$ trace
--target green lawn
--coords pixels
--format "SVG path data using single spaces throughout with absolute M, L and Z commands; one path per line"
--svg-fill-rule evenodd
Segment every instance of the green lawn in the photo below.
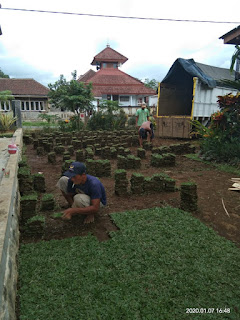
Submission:
M 240 250 L 234 244 L 218 235 L 188 213 L 172 208 L 154 209 L 112 214 L 112 218 L 121 230 L 111 233 L 111 240 L 99 243 L 95 237 L 91 236 L 21 245 L 19 257 L 19 278 L 20 320 L 121 320 L 132 320 L 139 319 L 144 320 L 225 319 L 240 319 Z M 214 308 L 213 312 L 208 314 L 186 313 L 187 308 Z M 225 314 L 217 313 L 217 308 L 230 308 L 230 313 Z
M 30 127 L 34 126 L 41 127 L 57 127 L 58 125 L 58 124 L 53 122 L 49 123 L 45 121 L 23 121 L 22 124 L 23 127 Z

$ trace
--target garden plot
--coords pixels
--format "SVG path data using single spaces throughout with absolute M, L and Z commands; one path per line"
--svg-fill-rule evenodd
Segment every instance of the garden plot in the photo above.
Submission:
M 24 140 L 26 147 L 26 155 L 32 176 L 41 173 L 45 180 L 45 192 L 37 191 L 36 215 L 43 215 L 45 219 L 44 226 L 45 230 L 43 237 L 30 237 L 22 231 L 22 240 L 26 242 L 35 241 L 41 239 L 49 240 L 53 238 L 58 239 L 80 235 L 86 235 L 90 232 L 100 240 L 107 240 L 110 232 L 118 229 L 109 217 L 109 213 L 160 207 L 168 205 L 179 208 L 182 206 L 180 189 L 182 184 L 196 184 L 197 194 L 191 206 L 192 214 L 199 219 L 219 232 L 219 234 L 235 242 L 240 243 L 239 229 L 240 225 L 240 203 L 239 194 L 227 190 L 231 185 L 231 173 L 222 172 L 213 166 L 186 158 L 183 154 L 193 153 L 193 149 L 190 144 L 180 140 L 160 139 L 156 138 L 152 148 L 148 143 L 144 143 L 144 150 L 139 150 L 138 143 L 138 136 L 133 132 L 115 132 L 111 133 L 83 131 L 77 134 L 61 133 L 45 134 L 41 135 L 36 133 L 25 135 Z M 108 205 L 100 213 L 92 225 L 83 225 L 83 217 L 74 216 L 71 221 L 63 221 L 53 215 L 63 211 L 66 204 L 59 191 L 56 187 L 56 183 L 71 162 L 76 160 L 86 162 L 89 174 L 98 176 L 106 188 Z M 45 209 L 41 212 L 41 201 L 45 194 L 52 194 L 55 202 L 54 209 Z M 124 181 L 116 193 L 116 183 L 115 174 L 116 170 L 125 170 Z M 158 174 L 169 178 L 169 190 L 161 189 L 161 184 L 157 179 Z M 223 199 L 230 216 L 227 216 L 223 208 L 221 199 Z M 49 153 L 54 153 L 55 157 L 49 159 Z M 26 185 L 30 188 L 27 178 Z M 186 193 L 182 192 L 188 200 Z

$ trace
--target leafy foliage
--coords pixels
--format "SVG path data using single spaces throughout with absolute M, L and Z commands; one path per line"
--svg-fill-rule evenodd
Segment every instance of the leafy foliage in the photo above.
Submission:
M 233 71 L 235 63 L 236 63 L 239 58 L 240 60 L 240 48 L 237 44 L 235 47 L 235 49 L 236 49 L 232 57 L 231 62 L 230 71 Z
M 11 91 L 7 90 L 3 91 L 1 91 L 0 94 L 0 102 L 5 102 L 9 100 L 13 100 L 14 98 L 14 96 L 13 96 Z
M 40 117 L 42 120 L 46 120 L 48 124 L 56 122 L 59 118 L 59 116 L 57 115 L 51 115 L 44 113 L 40 114 L 38 116 L 39 119 Z
M 68 120 L 59 120 L 58 122 L 59 128 L 61 132 L 66 132 L 79 131 L 84 128 L 84 123 L 80 120 L 79 115 L 74 115 Z
M 146 80 L 145 78 L 144 84 L 146 87 L 151 88 L 157 91 L 158 87 L 158 81 L 154 79 L 151 79 L 151 80 L 147 78 Z
M 68 110 L 77 114 L 79 118 L 79 124 L 80 122 L 80 113 L 84 113 L 88 115 L 92 114 L 93 108 L 92 102 L 94 98 L 92 92 L 92 84 L 85 84 L 76 80 L 76 71 L 72 72 L 73 79 L 68 82 L 61 74 L 60 79 L 53 84 L 48 85 L 50 90 L 49 94 L 50 102 L 57 108 L 61 108 L 62 111 Z
M 9 113 L 0 113 L 0 130 L 2 131 L 6 131 L 10 130 L 13 125 L 17 119 L 17 117 L 13 117 L 13 115 Z
M 19 259 L 19 281 L 20 319 L 56 319 L 60 320 L 99 319 L 129 320 L 146 319 L 150 320 L 163 319 L 168 320 L 189 318 L 181 315 L 186 314 L 186 308 L 195 307 L 226 307 L 231 309 L 231 313 L 223 316 L 227 319 L 239 319 L 240 255 L 238 248 L 232 243 L 222 238 L 188 213 L 170 207 L 112 214 L 112 218 L 120 230 L 111 234 L 111 241 L 98 242 L 96 238 L 92 236 L 70 238 L 63 240 L 53 240 L 21 245 Z M 207 319 L 212 320 L 219 318 L 216 312 L 207 314 Z M 199 320 L 204 318 L 202 314 L 194 314 L 194 319 Z
M 112 130 L 125 128 L 125 124 L 127 120 L 127 117 L 124 111 L 119 106 L 117 101 L 102 100 L 99 106 L 100 111 L 95 111 L 92 116 L 89 120 L 87 126 L 89 129 L 94 130 Z
M 203 155 L 209 159 L 221 161 L 227 161 L 234 164 L 240 163 L 240 143 L 239 145 L 240 137 L 240 94 L 234 95 L 230 94 L 218 97 L 219 111 L 211 115 L 211 125 L 207 128 L 197 121 L 193 121 L 192 123 L 195 127 L 196 131 L 202 138 L 200 147 Z
M 0 78 L 9 78 L 9 75 L 6 75 L 1 69 L 0 67 Z

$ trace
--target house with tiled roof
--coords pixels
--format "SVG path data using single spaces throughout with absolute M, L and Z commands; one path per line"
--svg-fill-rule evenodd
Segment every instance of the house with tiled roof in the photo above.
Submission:
M 129 59 L 108 46 L 94 57 L 91 65 L 96 66 L 97 71 L 96 72 L 91 69 L 83 75 L 79 77 L 78 81 L 86 83 L 92 83 L 93 89 L 93 94 L 96 100 L 96 105 L 98 105 L 100 100 L 107 100 L 118 101 L 119 105 L 124 108 L 124 111 L 128 114 L 135 114 L 136 110 L 143 101 L 148 102 L 148 98 L 156 94 L 155 90 L 145 87 L 144 83 L 137 79 L 118 69 L 119 67 Z
M 45 111 L 48 111 L 48 95 L 49 89 L 33 79 L 4 78 L 0 78 L 0 91 L 4 91 L 8 90 L 11 91 L 15 99 L 20 101 L 21 110 L 23 119 L 32 119 L 37 118 L 38 114 Z M 11 111 L 11 101 L 1 102 L 0 111 Z

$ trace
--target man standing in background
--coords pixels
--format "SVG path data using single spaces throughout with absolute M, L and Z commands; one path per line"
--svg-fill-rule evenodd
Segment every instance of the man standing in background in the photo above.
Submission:
M 141 109 L 138 109 L 136 112 L 136 126 L 139 130 L 140 126 L 144 123 L 143 122 L 149 121 L 149 117 L 150 115 L 149 111 L 146 107 L 146 103 L 144 101 L 141 105 Z

